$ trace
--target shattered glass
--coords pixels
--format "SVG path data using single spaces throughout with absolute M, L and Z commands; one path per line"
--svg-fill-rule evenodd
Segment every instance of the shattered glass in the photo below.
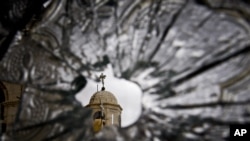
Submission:
M 180 141 L 184 140 L 193 141 L 201 141 L 205 140 L 218 141 L 226 140 L 229 136 L 229 124 L 244 124 L 250 122 L 250 25 L 250 3 L 246 1 L 222 0 L 105 0 L 39 0 L 35 3 L 30 0 L 19 0 L 15 1 L 1 2 L 6 8 L 2 10 L 0 29 L 1 58 L 0 63 L 0 80 L 22 84 L 26 86 L 23 94 L 12 133 L 2 135 L 2 140 L 6 141 L 21 140 L 58 140 L 62 141 L 103 140 L 128 141 L 132 140 L 157 141 Z M 141 115 L 137 122 L 126 128 L 107 127 L 95 136 L 91 131 L 89 119 L 90 111 L 84 108 L 75 98 L 76 93 L 83 89 L 87 82 L 86 78 L 95 80 L 94 71 L 102 71 L 108 64 L 112 65 L 116 77 L 123 78 L 136 83 L 140 86 L 143 92 L 141 103 L 143 107 Z

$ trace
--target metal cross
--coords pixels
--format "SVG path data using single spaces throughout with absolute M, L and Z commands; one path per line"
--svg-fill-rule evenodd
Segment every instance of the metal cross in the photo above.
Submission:
M 102 75 L 104 74 L 102 72 L 99 78 L 101 79 L 103 87 L 104 87 L 104 80 L 106 77 L 106 75 Z

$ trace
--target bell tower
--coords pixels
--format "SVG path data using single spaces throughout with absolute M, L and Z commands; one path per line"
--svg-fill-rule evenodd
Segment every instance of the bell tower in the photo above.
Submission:
M 101 74 L 100 77 L 99 77 L 102 83 L 102 87 L 101 91 L 96 91 L 98 92 L 94 93 L 90 100 L 88 105 L 85 107 L 88 107 L 92 109 L 93 129 L 94 132 L 98 132 L 99 131 L 105 126 L 116 126 L 120 127 L 121 125 L 121 115 L 122 109 L 117 100 L 115 96 L 110 92 L 105 90 L 104 84 L 104 80 L 106 77 L 106 75 Z

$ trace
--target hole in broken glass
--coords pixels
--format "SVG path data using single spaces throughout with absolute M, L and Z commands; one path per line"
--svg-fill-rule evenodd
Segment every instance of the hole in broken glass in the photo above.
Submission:
M 117 98 L 118 102 L 123 109 L 122 111 L 121 122 L 121 127 L 127 127 L 131 125 L 136 122 L 139 118 L 141 114 L 142 107 L 141 102 L 142 91 L 140 87 L 136 84 L 134 82 L 130 81 L 120 78 L 115 77 L 113 71 L 112 67 L 113 66 L 109 65 L 108 66 L 102 73 L 103 73 L 107 76 L 105 80 L 105 89 L 108 91 L 112 92 L 115 96 Z M 81 102 L 84 107 L 88 104 L 91 97 L 97 90 L 97 85 L 99 86 L 98 90 L 101 90 L 101 83 L 95 82 L 94 80 L 88 79 L 88 83 L 87 83 L 86 87 L 79 92 L 77 93 L 76 98 Z M 95 75 L 99 76 L 102 72 L 96 72 Z

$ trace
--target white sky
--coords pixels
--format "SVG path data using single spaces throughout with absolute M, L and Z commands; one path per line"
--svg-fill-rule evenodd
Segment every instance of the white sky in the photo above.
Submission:
M 105 81 L 105 90 L 109 91 L 114 94 L 118 101 L 118 102 L 123 109 L 122 113 L 121 122 L 122 120 L 121 126 L 124 127 L 128 126 L 134 123 L 139 117 L 141 113 L 141 100 L 142 92 L 139 86 L 136 84 L 130 81 L 128 81 L 124 79 L 119 79 L 113 76 L 113 70 L 111 65 L 108 65 L 107 69 L 102 72 L 106 77 L 104 83 Z M 81 102 L 83 106 L 86 106 L 89 102 L 90 98 L 97 90 L 97 83 L 100 91 L 102 86 L 101 82 L 99 83 L 98 83 L 92 80 L 88 79 L 88 82 L 85 88 L 76 95 L 77 100 Z M 100 76 L 101 72 L 97 72 L 95 75 Z

